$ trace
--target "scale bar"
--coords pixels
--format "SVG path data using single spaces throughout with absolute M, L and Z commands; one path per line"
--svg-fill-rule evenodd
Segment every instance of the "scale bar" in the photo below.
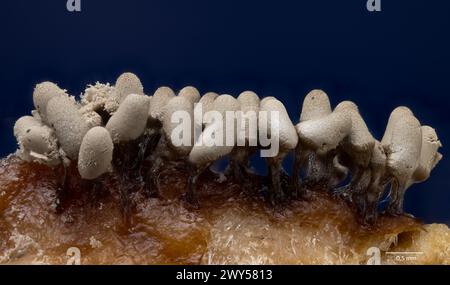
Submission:
M 415 255 L 420 255 L 424 253 L 422 252 L 386 252 L 386 254 L 395 255 L 410 255 L 408 254 Z

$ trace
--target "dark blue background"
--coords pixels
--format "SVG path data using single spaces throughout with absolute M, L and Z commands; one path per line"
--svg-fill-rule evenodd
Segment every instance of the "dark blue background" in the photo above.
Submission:
M 330 95 L 333 105 L 344 99 L 355 100 L 374 135 L 381 139 L 390 111 L 399 105 L 409 106 L 423 124 L 435 127 L 444 145 L 442 151 L 444 157 L 427 182 L 414 186 L 407 192 L 406 209 L 428 222 L 450 222 L 450 165 L 445 147 L 450 140 L 449 68 L 450 64 L 450 1 L 382 1 L 382 13 L 369 13 L 366 9 L 366 0 L 338 1 L 309 0 L 305 1 L 130 1 L 82 0 L 82 13 L 70 13 L 66 11 L 66 0 L 42 1 L 16 1 L 0 2 L 0 92 L 2 100 L 0 106 L 0 157 L 12 152 L 16 147 L 12 131 L 14 121 L 32 110 L 32 91 L 36 83 L 46 80 L 54 81 L 74 95 L 79 95 L 87 84 L 98 80 L 113 82 L 122 71 L 132 71 L 139 75 L 149 95 L 160 85 L 168 85 L 178 89 L 189 84 L 197 86 L 201 92 L 214 91 L 236 95 L 246 89 L 252 89 L 262 96 L 275 95 L 285 103 L 293 120 L 297 121 L 303 96 L 312 88 L 322 88 Z

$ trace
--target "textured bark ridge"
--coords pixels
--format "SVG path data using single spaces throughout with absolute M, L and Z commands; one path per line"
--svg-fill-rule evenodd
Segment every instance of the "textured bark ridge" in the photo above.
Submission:
M 374 260 L 374 249 L 379 251 L 381 264 L 450 264 L 450 231 L 446 225 L 433 224 L 425 225 L 419 221 L 406 217 L 389 217 L 381 215 L 376 224 L 370 227 L 361 226 L 353 208 L 340 199 L 335 199 L 331 194 L 321 191 L 311 191 L 312 195 L 308 201 L 293 201 L 271 208 L 265 200 L 264 179 L 256 175 L 245 190 L 238 183 L 210 171 L 200 177 L 199 198 L 202 207 L 197 210 L 191 208 L 179 198 L 186 190 L 188 171 L 182 162 L 167 163 L 159 174 L 161 183 L 161 197 L 150 197 L 141 183 L 130 178 L 124 180 L 116 173 L 103 177 L 100 184 L 88 184 L 80 179 L 75 168 L 71 169 L 68 193 L 56 204 L 57 183 L 53 171 L 45 166 L 21 161 L 13 155 L 0 161 L 0 264 L 66 264 L 71 258 L 74 247 L 80 250 L 80 264 L 365 264 Z M 120 187 L 127 189 L 130 199 L 126 206 L 121 200 Z

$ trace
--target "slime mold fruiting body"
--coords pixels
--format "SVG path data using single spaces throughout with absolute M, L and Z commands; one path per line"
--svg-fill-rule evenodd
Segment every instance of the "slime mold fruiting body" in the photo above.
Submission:
M 282 188 L 282 176 L 285 172 L 282 168 L 282 162 L 288 153 L 296 148 L 298 141 L 297 133 L 293 124 L 284 106 L 279 100 L 274 98 L 261 102 L 261 111 L 269 112 L 274 111 L 278 113 L 278 118 L 272 116 L 273 113 L 271 113 L 267 128 L 267 133 L 270 136 L 277 136 L 279 143 L 279 150 L 278 154 L 272 157 L 267 157 L 269 180 L 270 182 L 269 187 L 270 195 L 272 203 L 278 203 L 284 199 L 285 194 Z M 275 126 L 276 134 L 271 132 L 273 126 Z M 262 124 L 261 123 L 259 131 L 263 131 L 261 128 Z
M 418 183 L 427 180 L 431 172 L 437 164 L 442 158 L 442 154 L 439 153 L 438 150 L 442 146 L 435 131 L 432 127 L 428 126 L 421 126 L 422 136 L 422 142 L 419 163 L 412 176 L 408 183 L 408 187 L 414 183 Z
M 160 119 L 161 119 L 161 137 L 152 156 L 153 164 L 148 174 L 151 182 L 151 186 L 157 189 L 150 189 L 151 193 L 159 193 L 160 183 L 157 174 L 165 162 L 181 159 L 186 159 L 192 148 L 194 137 L 187 137 L 188 141 L 183 144 L 179 144 L 173 140 L 177 139 L 171 136 L 176 129 L 178 124 L 172 120 L 172 115 L 179 111 L 182 114 L 186 115 L 191 119 L 183 122 L 187 124 L 182 126 L 189 130 L 192 134 L 194 127 L 193 117 L 195 96 L 187 95 L 190 93 L 189 89 L 185 89 L 186 95 L 181 96 L 171 96 L 164 106 Z
M 120 75 L 116 81 L 115 87 L 116 93 L 115 92 L 116 99 L 120 105 L 123 102 L 127 96 L 131 94 L 143 95 L 144 93 L 144 89 L 142 84 L 140 80 L 135 74 L 127 72 Z
M 410 180 L 418 164 L 420 157 L 422 138 L 420 122 L 412 115 L 409 115 L 404 117 L 394 125 L 391 137 L 387 159 L 387 171 L 392 178 L 391 197 L 387 210 L 390 214 L 403 214 L 403 197 L 406 190 L 408 181 Z
M 35 109 L 30 116 L 25 116 L 17 120 L 14 131 L 19 147 L 17 154 L 22 160 L 35 162 L 49 166 L 56 171 L 65 170 L 74 161 L 82 179 L 98 185 L 99 178 L 113 171 L 122 179 L 121 199 L 126 215 L 129 204 L 130 187 L 136 183 L 143 184 L 150 194 L 157 194 L 159 190 L 159 171 L 170 162 L 181 161 L 187 166 L 189 175 L 185 197 L 190 204 L 199 207 L 196 191 L 199 186 L 199 177 L 217 160 L 230 156 L 230 163 L 225 174 L 250 187 L 251 174 L 249 159 L 258 149 L 262 152 L 268 148 L 263 143 L 261 134 L 266 134 L 278 143 L 278 152 L 266 157 L 269 170 L 260 192 L 267 192 L 270 202 L 276 205 L 283 205 L 287 198 L 307 198 L 306 184 L 313 184 L 336 194 L 355 206 L 364 223 L 374 223 L 377 218 L 377 208 L 387 186 L 391 184 L 390 201 L 386 211 L 389 215 L 403 215 L 403 203 L 405 191 L 413 184 L 424 181 L 443 156 L 437 151 L 442 146 L 434 129 L 428 126 L 422 126 L 407 107 L 398 107 L 391 113 L 382 141 L 375 140 L 361 116 L 355 103 L 348 101 L 341 102 L 333 111 L 326 93 L 320 90 L 313 90 L 304 98 L 299 123 L 294 125 L 282 103 L 274 97 L 266 97 L 261 100 L 253 91 L 242 92 L 237 99 L 229 95 L 220 95 L 210 92 L 202 96 L 196 88 L 189 86 L 180 90 L 177 95 L 168 87 L 160 87 L 150 96 L 145 95 L 143 85 L 137 76 L 131 73 L 123 73 L 113 85 L 99 83 L 88 85 L 78 102 L 54 83 L 46 82 L 36 85 L 33 95 Z M 284 159 L 289 152 L 296 153 L 291 177 L 281 168 Z M 221 123 L 216 118 L 228 118 L 228 113 L 239 114 L 229 120 L 230 124 Z M 70 191 L 64 174 L 60 183 L 62 191 Z M 151 167 L 142 173 L 142 165 L 147 161 L 151 163 Z M 348 185 L 337 188 L 350 175 L 351 179 Z M 267 120 L 261 120 L 261 114 L 267 114 Z M 305 173 L 305 177 L 300 179 L 301 173 Z
M 60 88 L 55 84 L 51 82 L 42 82 L 44 83 L 37 84 L 34 90 L 33 95 L 33 99 L 34 105 L 36 109 L 39 113 L 41 119 L 43 123 L 48 123 L 46 114 L 47 112 L 47 105 L 50 100 L 55 97 L 67 96 L 66 92 Z
M 328 97 L 325 92 L 318 90 L 313 90 L 305 97 L 301 114 L 300 122 L 295 126 L 299 137 L 299 143 L 296 149 L 296 153 L 294 165 L 294 186 L 297 190 L 297 194 L 300 189 L 298 178 L 301 169 L 309 162 L 307 172 L 307 176 L 309 180 L 316 184 L 321 182 L 327 187 L 334 187 L 338 182 L 332 182 L 336 172 L 343 172 L 339 166 L 337 159 L 336 152 L 338 147 L 341 143 L 349 134 L 352 125 L 351 120 L 345 113 L 336 112 L 331 112 L 331 108 Z M 341 173 L 338 177 L 339 182 L 343 177 Z
M 192 174 L 190 175 L 186 197 L 194 206 L 198 207 L 198 202 L 196 198 L 197 179 L 212 163 L 230 154 L 234 148 L 236 141 L 236 136 L 235 129 L 231 130 L 227 129 L 227 124 L 225 124 L 216 120 L 211 120 L 205 127 L 189 154 L 189 162 L 192 167 Z M 226 112 L 233 112 L 238 111 L 240 107 L 238 101 L 230 95 L 219 95 L 214 101 L 212 108 L 212 110 L 223 118 L 226 116 Z M 213 133 L 215 138 L 222 138 L 218 145 L 214 145 L 211 141 L 207 141 L 212 137 L 205 135 Z M 225 141 L 231 139 L 232 143 L 228 145 Z M 226 134 L 231 134 L 232 137 L 226 137 Z
M 112 168 L 113 146 L 113 142 L 109 133 L 108 130 L 102 127 L 94 127 L 87 132 L 83 139 L 80 149 L 78 161 L 78 169 L 80 174 L 83 179 L 94 179 L 111 170 Z
M 213 110 L 213 104 L 215 99 L 219 96 L 217 93 L 213 92 L 208 92 L 203 95 L 198 102 L 200 104 L 196 104 L 194 108 L 194 114 L 196 114 L 195 118 L 199 118 L 195 120 L 195 127 L 197 131 L 203 131 L 203 129 L 205 125 L 202 119 L 203 114 Z
M 115 143 L 123 143 L 135 140 L 143 134 L 147 122 L 150 99 L 146 96 L 134 94 L 131 94 L 126 97 L 120 105 L 118 109 L 112 116 L 106 125 L 106 129 L 110 132 L 112 138 Z
M 249 158 L 257 152 L 258 148 L 257 146 L 258 136 L 257 131 L 259 110 L 260 108 L 260 100 L 257 94 L 251 91 L 243 91 L 237 98 L 240 108 L 240 112 L 237 118 L 237 130 L 244 130 L 241 134 L 237 135 L 237 144 L 231 155 L 228 171 L 235 179 L 249 185 L 250 183 L 248 174 L 252 173 Z
M 337 192 L 344 190 L 339 194 L 352 199 L 367 189 L 370 181 L 370 163 L 375 142 L 375 140 L 368 129 L 368 128 L 359 113 L 358 107 L 353 102 L 345 101 L 337 105 L 334 112 L 345 113 L 351 120 L 351 128 L 349 133 L 344 139 L 341 144 L 341 151 L 339 154 L 338 159 L 340 163 L 349 169 L 352 174 L 352 178 L 349 184 L 340 188 Z M 356 206 L 360 208 L 364 207 L 360 200 L 356 200 Z

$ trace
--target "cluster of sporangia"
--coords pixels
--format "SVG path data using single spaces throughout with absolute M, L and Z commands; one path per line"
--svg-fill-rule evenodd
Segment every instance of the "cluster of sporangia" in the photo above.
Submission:
M 56 169 L 66 169 L 71 162 L 77 162 L 79 173 L 84 180 L 96 181 L 103 175 L 113 170 L 119 171 L 129 169 L 141 170 L 140 166 L 145 159 L 150 159 L 153 163 L 147 175 L 158 190 L 158 176 L 154 175 L 166 161 L 184 159 L 189 166 L 190 176 L 185 197 L 193 206 L 198 206 L 195 192 L 198 177 L 214 162 L 226 156 L 230 157 L 230 175 L 246 180 L 250 172 L 249 159 L 260 147 L 256 146 L 208 146 L 204 145 L 178 146 L 171 141 L 171 133 L 176 125 L 171 120 L 171 114 L 181 109 L 193 115 L 195 103 L 202 103 L 203 111 L 215 110 L 222 114 L 228 111 L 276 111 L 280 114 L 277 123 L 258 124 L 258 130 L 277 126 L 279 137 L 279 153 L 275 156 L 266 158 L 269 170 L 267 176 L 269 196 L 272 203 L 278 203 L 287 198 L 305 198 L 309 192 L 301 181 L 300 173 L 305 173 L 306 180 L 322 185 L 354 204 L 366 223 L 372 223 L 376 220 L 379 204 L 387 185 L 390 185 L 389 202 L 386 208 L 388 214 L 403 215 L 404 192 L 414 183 L 425 181 L 442 156 L 438 151 L 441 145 L 434 128 L 421 125 L 408 107 L 398 107 L 391 114 L 382 140 L 378 141 L 372 136 L 354 103 L 349 101 L 340 102 L 332 111 L 327 95 L 322 90 L 313 90 L 304 99 L 299 123 L 294 126 L 283 104 L 274 97 L 267 97 L 261 100 L 254 92 L 245 91 L 236 98 L 211 92 L 201 96 L 195 87 L 185 87 L 176 94 L 168 87 L 158 88 L 152 96 L 145 95 L 142 84 L 137 76 L 131 73 L 124 73 L 117 80 L 114 86 L 98 83 L 88 86 L 78 102 L 55 84 L 50 82 L 44 82 L 36 86 L 33 95 L 35 110 L 28 116 L 21 117 L 15 124 L 14 131 L 20 148 L 17 153 L 23 160 L 41 163 Z M 295 161 L 290 178 L 283 170 L 282 161 L 290 151 L 295 152 Z M 348 185 L 337 188 L 346 178 L 351 172 L 351 180 Z M 210 126 L 201 123 L 200 129 L 204 132 Z

